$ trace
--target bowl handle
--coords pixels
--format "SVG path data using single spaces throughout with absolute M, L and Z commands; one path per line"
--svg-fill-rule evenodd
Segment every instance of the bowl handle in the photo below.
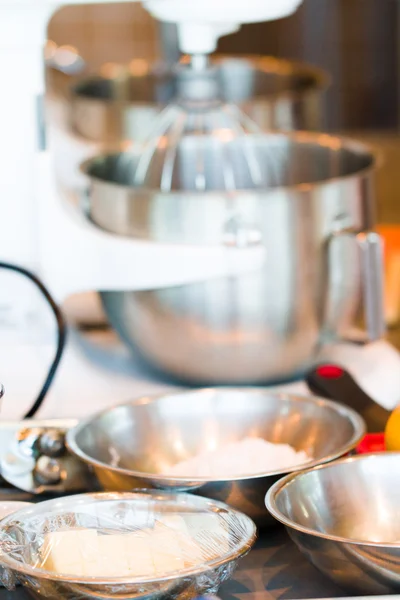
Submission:
M 364 302 L 364 308 L 368 339 L 372 341 L 381 339 L 385 334 L 386 329 L 384 315 L 384 293 L 383 240 L 379 234 L 373 231 L 368 232 L 361 232 L 357 234 L 356 239 L 361 255 L 362 275 Z
M 331 253 L 334 242 L 343 236 L 353 238 L 359 250 L 361 279 L 365 325 L 366 330 L 362 340 L 349 339 L 346 341 L 357 342 L 369 342 L 379 340 L 384 336 L 386 329 L 384 315 L 384 285 L 383 252 L 383 238 L 374 231 L 361 231 L 349 228 L 332 232 L 325 242 L 323 271 L 325 280 L 324 287 L 324 294 L 322 308 L 322 330 L 324 337 L 326 337 L 329 321 L 328 317 L 329 303 L 331 293 L 329 284 L 332 265 Z

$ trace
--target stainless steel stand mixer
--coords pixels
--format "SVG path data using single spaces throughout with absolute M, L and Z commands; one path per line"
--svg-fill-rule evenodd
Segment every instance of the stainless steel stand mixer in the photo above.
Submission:
M 4 198 L 12 191 L 19 220 L 25 221 L 26 244 L 1 242 L 0 254 L 34 264 L 59 300 L 76 291 L 100 290 L 110 321 L 125 340 L 162 369 L 190 382 L 263 382 L 289 378 L 305 370 L 326 339 L 346 335 L 354 319 L 363 291 L 370 339 L 381 335 L 380 240 L 371 232 L 372 176 L 374 157 L 367 147 L 326 135 L 261 133 L 237 107 L 227 107 L 218 97 L 218 72 L 208 66 L 207 56 L 215 50 L 218 37 L 236 30 L 240 24 L 287 16 L 297 8 L 299 0 L 252 0 L 243 4 L 222 0 L 191 4 L 184 0 L 148 0 L 143 4 L 157 19 L 178 22 L 181 50 L 192 57 L 191 64 L 180 72 L 179 102 L 165 109 L 140 153 L 106 154 L 87 161 L 83 167 L 88 183 L 85 205 L 89 219 L 57 200 L 49 157 L 34 126 L 36 106 L 32 100 L 43 91 L 40 49 L 46 21 L 58 3 L 46 2 L 34 8 L 28 0 L 20 0 L 18 5 L 0 4 L 9 21 L 8 57 L 17 51 L 25 71 L 27 54 L 31 63 L 30 76 L 19 81 L 20 112 L 12 130 L 14 152 L 7 152 L 5 169 L 15 173 L 16 158 L 22 147 L 27 156 L 19 158 L 30 168 L 31 183 L 5 190 Z M 25 30 L 20 25 L 31 11 L 33 20 Z M 31 180 L 35 182 L 36 207 L 33 212 Z
M 265 265 L 256 272 L 188 285 L 135 292 L 102 292 L 103 303 L 111 323 L 126 341 L 160 368 L 186 381 L 200 383 L 260 383 L 283 380 L 303 373 L 319 355 L 326 342 L 350 336 L 361 300 L 365 305 L 368 339 L 378 339 L 383 332 L 381 286 L 381 245 L 378 235 L 368 231 L 372 223 L 372 173 L 375 162 L 373 154 L 360 144 L 324 135 L 300 133 L 264 133 L 237 107 L 225 103 L 221 98 L 217 69 L 209 65 L 206 57 L 202 56 L 177 71 L 177 98 L 157 118 L 153 129 L 139 150 L 95 157 L 85 163 L 84 170 L 92 182 L 88 196 L 88 213 L 92 221 L 107 231 L 164 243 L 197 243 L 204 246 L 222 243 L 238 248 L 263 246 L 266 251 Z
M 43 53 L 46 25 L 51 15 L 61 4 L 56 0 L 46 0 L 38 3 L 26 0 L 16 2 L 1 1 L 1 39 L 0 54 L 3 71 L 14 92 L 4 98 L 1 106 L 2 144 L 1 210 L 0 217 L 4 229 L 0 244 L 0 257 L 28 267 L 38 272 L 58 299 L 81 289 L 123 289 L 128 284 L 131 289 L 163 285 L 162 280 L 169 284 L 204 278 L 205 274 L 214 275 L 258 266 L 261 256 L 242 257 L 247 265 L 239 258 L 239 267 L 231 261 L 232 252 L 220 247 L 210 252 L 193 247 L 191 261 L 197 256 L 204 268 L 203 275 L 201 264 L 196 275 L 179 248 L 170 246 L 161 249 L 152 244 L 136 244 L 107 235 L 90 226 L 76 214 L 67 214 L 68 209 L 57 201 L 52 172 L 51 159 L 47 150 L 44 127 L 43 109 L 44 77 Z M 236 17 L 231 23 L 231 9 L 228 24 L 224 15 L 230 3 L 220 2 L 220 13 L 209 3 L 204 3 L 196 9 L 198 14 L 189 11 L 186 1 L 155 0 L 144 4 L 156 17 L 158 7 L 167 14 L 160 14 L 161 19 L 179 23 L 182 50 L 189 53 L 208 52 L 214 49 L 219 35 L 235 29 L 241 22 L 268 19 L 274 4 L 253 0 L 250 13 L 239 4 Z M 18 283 L 7 279 L 2 287 L 2 310 L 8 322 L 24 322 L 32 311 L 32 298 L 21 298 Z M 297 0 L 285 1 L 277 14 L 289 14 L 298 4 Z M 126 267 L 133 262 L 137 264 L 132 282 L 126 279 Z M 160 272 L 159 263 L 166 253 L 171 253 L 164 269 Z M 170 267 L 176 273 L 165 276 Z M 69 255 L 67 264 L 61 257 Z

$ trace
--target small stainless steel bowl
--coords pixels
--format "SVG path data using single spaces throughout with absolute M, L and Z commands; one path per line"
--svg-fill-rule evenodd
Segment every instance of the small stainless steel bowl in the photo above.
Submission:
M 286 477 L 271 487 L 266 496 L 266 506 L 273 516 L 285 525 L 291 537 L 299 548 L 318 569 L 346 591 L 365 594 L 400 593 L 400 453 L 382 453 L 352 457 Z
M 365 434 L 364 422 L 359 415 L 347 407 L 322 399 L 275 393 L 263 388 L 218 388 L 174 393 L 153 398 L 142 398 L 133 402 L 109 409 L 82 422 L 67 433 L 66 442 L 71 452 L 91 466 L 103 489 L 119 491 L 151 486 L 163 489 L 192 491 L 202 496 L 222 501 L 248 515 L 261 527 L 275 522 L 265 510 L 265 494 L 271 485 L 286 473 L 298 470 L 302 467 L 255 474 L 247 477 L 229 478 L 225 480 L 165 476 L 168 467 L 207 448 L 219 446 L 248 437 L 260 437 L 275 443 L 288 443 L 298 450 L 306 450 L 314 459 L 310 466 L 333 460 L 351 451 Z
M 137 598 L 149 600 L 187 600 L 206 593 L 215 593 L 221 584 L 230 577 L 239 560 L 250 550 L 256 538 L 256 528 L 251 519 L 223 504 L 186 494 L 174 494 L 163 492 L 147 492 L 143 493 L 85 494 L 53 499 L 19 511 L 2 521 L 0 533 L 0 562 L 6 576 L 5 581 L 11 589 L 18 581 L 26 586 L 34 597 L 71 600 L 81 600 L 115 598 L 126 600 Z M 189 533 L 196 541 L 199 557 L 194 564 L 155 576 L 86 576 L 54 572 L 42 566 L 44 537 L 46 533 L 83 527 L 106 533 L 127 534 L 137 530 L 138 521 L 152 523 L 178 514 L 185 521 Z M 215 528 L 216 522 L 225 534 L 217 535 Z M 202 532 L 198 534 L 198 519 L 202 519 Z M 212 530 L 208 527 L 212 515 Z

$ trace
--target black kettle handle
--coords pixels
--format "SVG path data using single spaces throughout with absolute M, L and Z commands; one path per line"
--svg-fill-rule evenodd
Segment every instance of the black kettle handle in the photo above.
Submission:
M 384 431 L 390 412 L 383 408 L 370 397 L 357 383 L 347 370 L 338 365 L 325 363 L 318 365 L 307 374 L 306 378 L 306 382 L 311 392 L 316 395 L 345 404 L 360 414 L 364 419 L 367 425 L 368 431 L 372 433 Z

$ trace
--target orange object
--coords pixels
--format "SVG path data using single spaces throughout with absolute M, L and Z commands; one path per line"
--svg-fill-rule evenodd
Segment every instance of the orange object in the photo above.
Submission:
M 385 443 L 387 451 L 400 451 L 400 406 L 394 410 L 390 416 L 386 426 L 385 433 Z
M 387 325 L 394 325 L 400 321 L 400 225 L 381 225 L 376 228 L 377 232 L 381 235 L 384 241 L 385 273 L 385 316 Z
M 385 244 L 385 250 L 391 252 L 396 252 L 400 253 L 400 224 L 396 225 L 390 225 L 380 224 L 375 228 L 378 233 L 384 238 Z

